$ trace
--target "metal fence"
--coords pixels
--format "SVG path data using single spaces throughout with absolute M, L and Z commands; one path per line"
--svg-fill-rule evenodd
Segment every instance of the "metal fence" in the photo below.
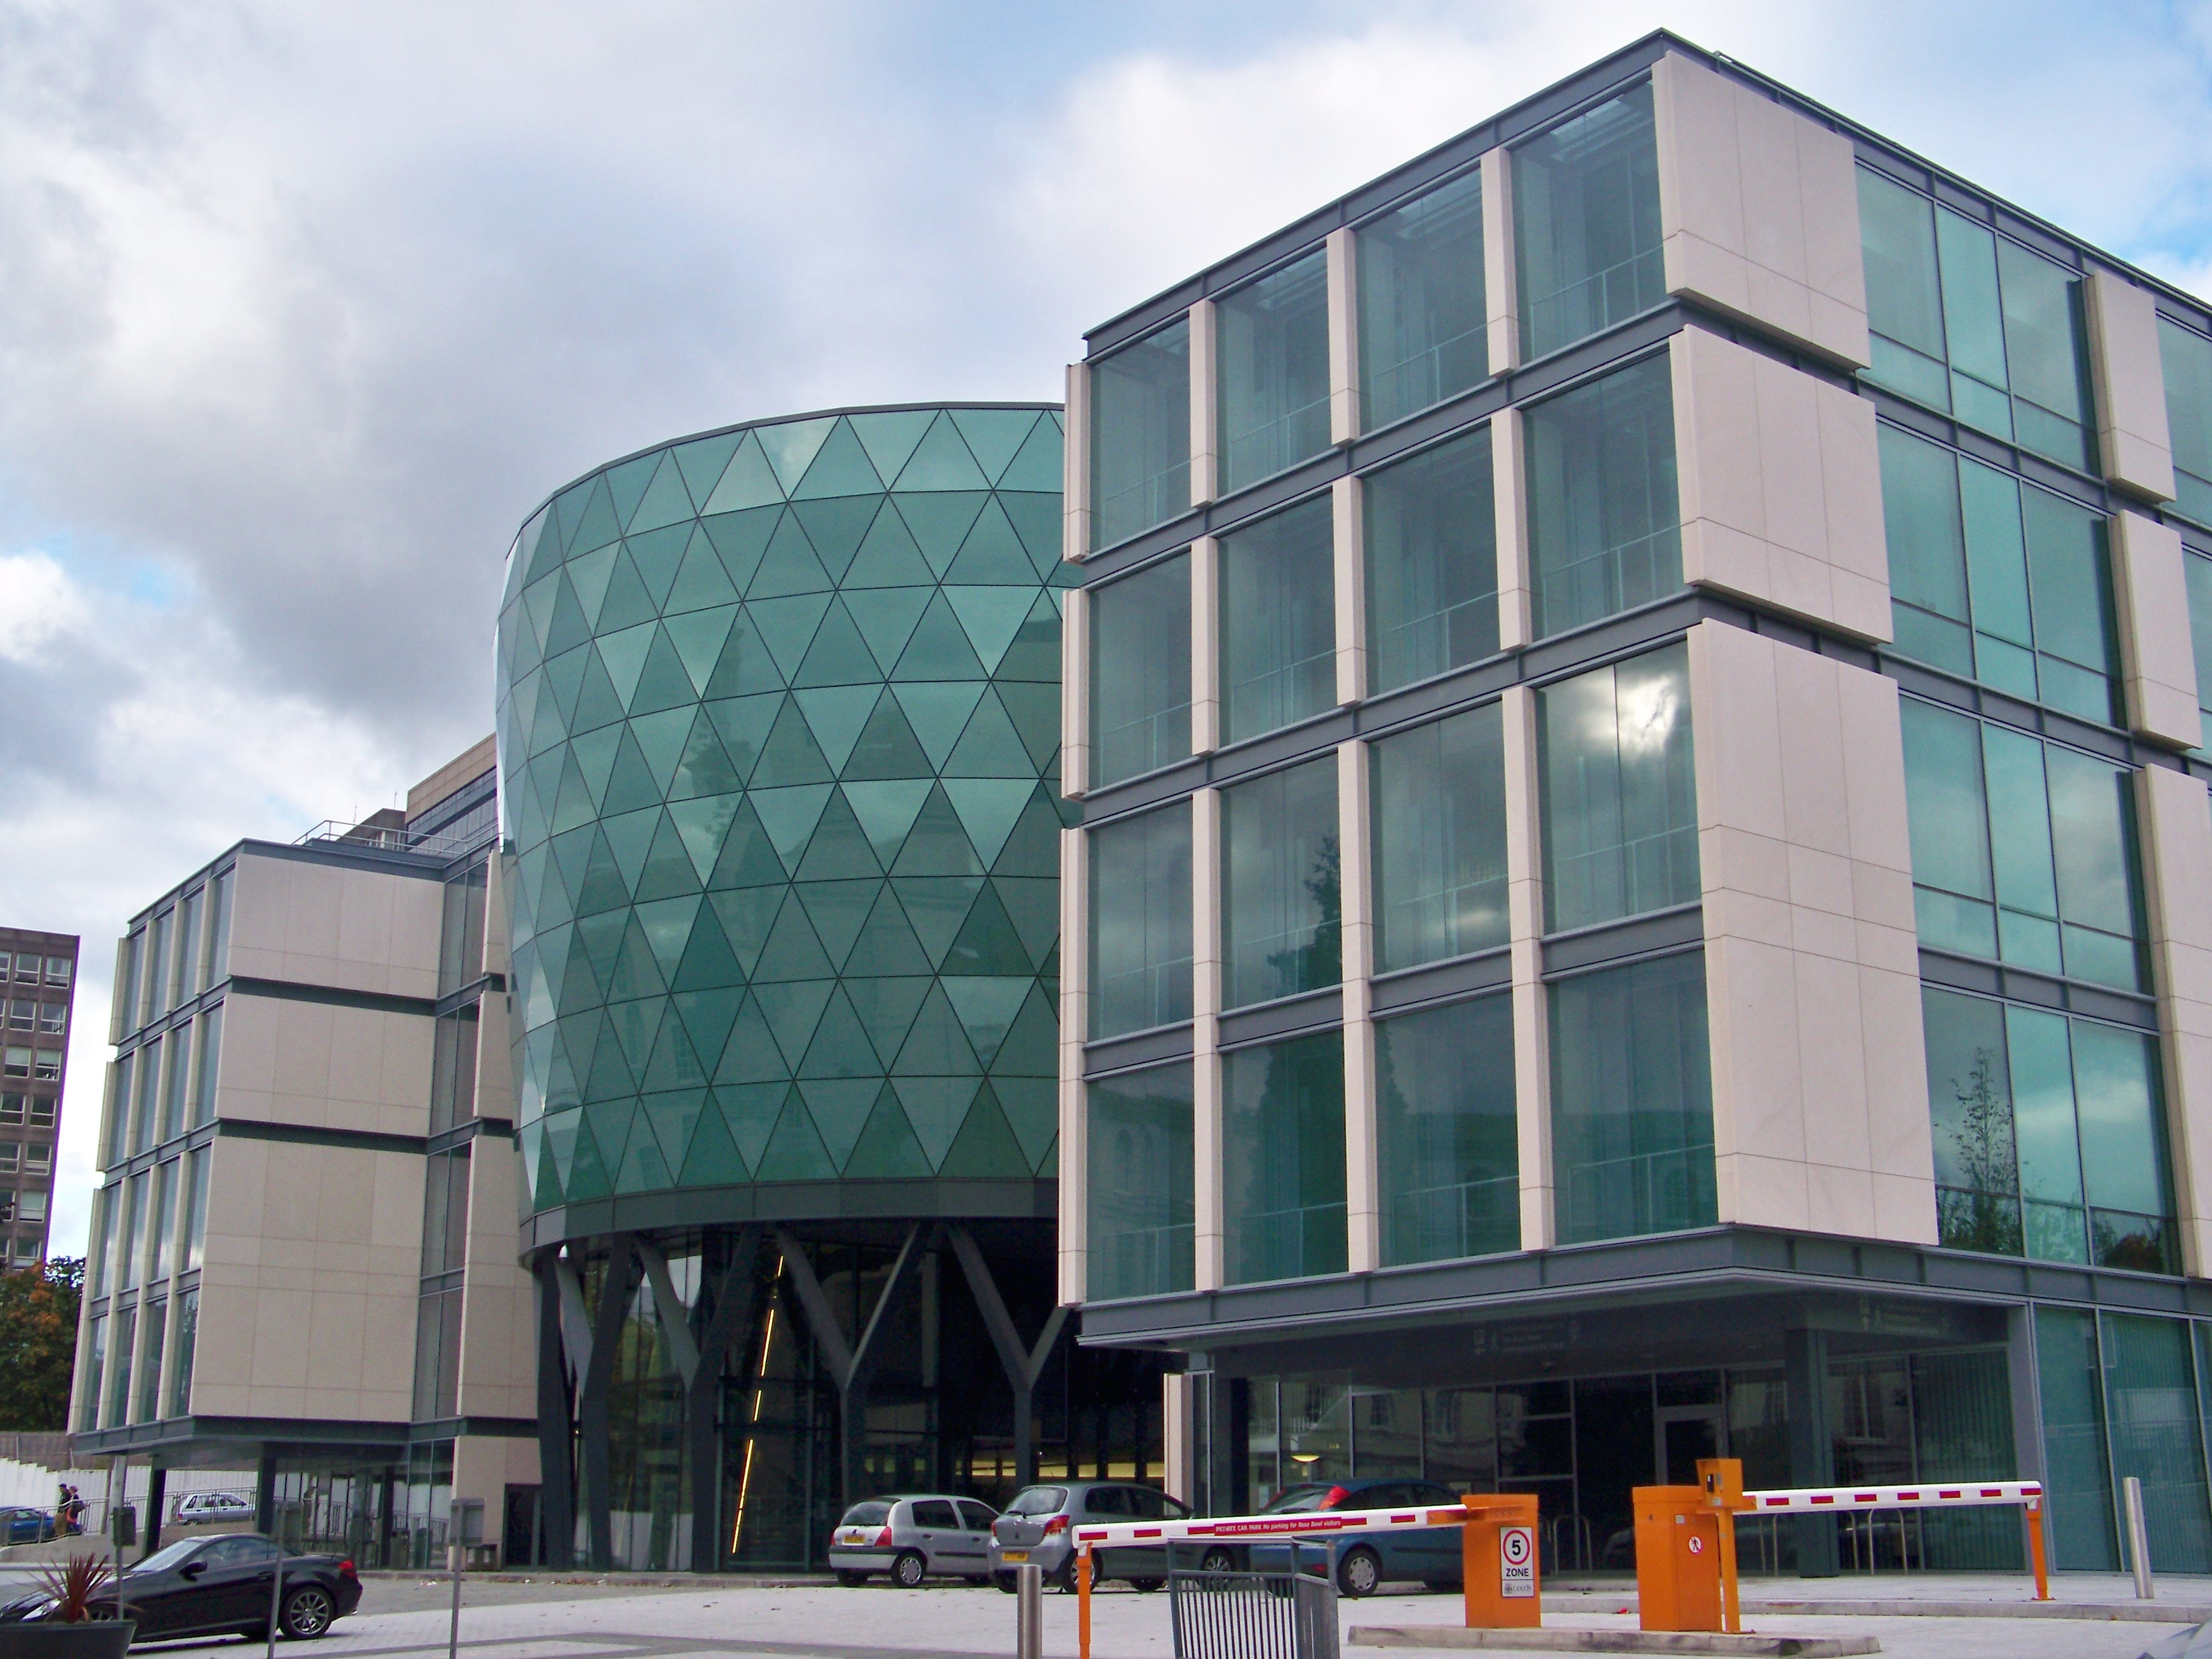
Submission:
M 1299 1547 L 1293 1542 L 1288 1571 L 1212 1571 L 1177 1568 L 1170 1545 L 1168 1583 L 1175 1659 L 1339 1659 L 1337 1591 L 1327 1552 L 1308 1549 L 1309 1556 L 1319 1556 L 1324 1571 L 1319 1576 L 1299 1571 Z

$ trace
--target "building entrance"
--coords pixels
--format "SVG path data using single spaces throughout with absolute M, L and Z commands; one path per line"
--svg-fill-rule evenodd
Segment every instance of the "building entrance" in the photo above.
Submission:
M 1727 1455 L 1727 1413 L 1720 1405 L 1662 1407 L 1655 1413 L 1654 1481 L 1660 1485 L 1692 1485 L 1698 1480 L 1698 1460 Z

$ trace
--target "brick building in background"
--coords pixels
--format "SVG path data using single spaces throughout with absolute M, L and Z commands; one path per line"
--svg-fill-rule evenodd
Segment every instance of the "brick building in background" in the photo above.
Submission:
M 11 1268 L 42 1263 L 47 1254 L 55 1154 L 67 1065 L 67 1045 L 80 942 L 75 935 L 0 927 L 0 1025 L 4 1025 L 4 1054 L 0 1054 L 0 1261 Z

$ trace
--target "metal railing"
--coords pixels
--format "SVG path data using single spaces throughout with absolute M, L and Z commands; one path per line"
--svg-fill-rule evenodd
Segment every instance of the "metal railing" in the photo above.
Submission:
M 1324 1571 L 1318 1576 L 1301 1571 L 1299 1545 L 1292 1541 L 1286 1571 L 1212 1571 L 1176 1567 L 1174 1546 L 1170 1545 L 1168 1581 L 1173 1652 L 1176 1659 L 1339 1659 L 1337 1594 L 1326 1550 L 1319 1552 Z
M 457 857 L 496 838 L 496 821 L 473 831 L 455 835 L 441 833 L 411 834 L 403 827 L 362 823 L 349 824 L 338 820 L 325 820 L 308 830 L 295 840 L 295 845 L 327 844 L 405 853 L 441 860 Z

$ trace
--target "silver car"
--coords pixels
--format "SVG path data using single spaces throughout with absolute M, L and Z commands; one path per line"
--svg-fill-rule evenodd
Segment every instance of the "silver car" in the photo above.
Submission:
M 929 1577 L 957 1577 L 981 1584 L 992 1571 L 988 1546 L 997 1512 L 978 1500 L 941 1495 L 882 1497 L 853 1504 L 832 1531 L 828 1553 L 831 1568 L 839 1584 L 857 1587 L 875 1573 L 887 1574 L 895 1585 L 908 1589 L 918 1587 Z
M 1041 1566 L 1046 1581 L 1065 1593 L 1074 1589 L 1071 1528 L 1079 1522 L 1188 1518 L 1190 1510 L 1186 1504 L 1152 1487 L 1128 1482 L 1070 1480 L 1029 1486 L 1018 1494 L 994 1526 L 989 1548 L 989 1566 L 994 1581 L 1008 1594 L 1016 1590 L 1015 1566 L 1025 1563 Z M 1128 1547 L 1093 1552 L 1094 1583 L 1119 1577 L 1142 1591 L 1157 1590 L 1166 1581 L 1167 1559 L 1164 1547 Z

